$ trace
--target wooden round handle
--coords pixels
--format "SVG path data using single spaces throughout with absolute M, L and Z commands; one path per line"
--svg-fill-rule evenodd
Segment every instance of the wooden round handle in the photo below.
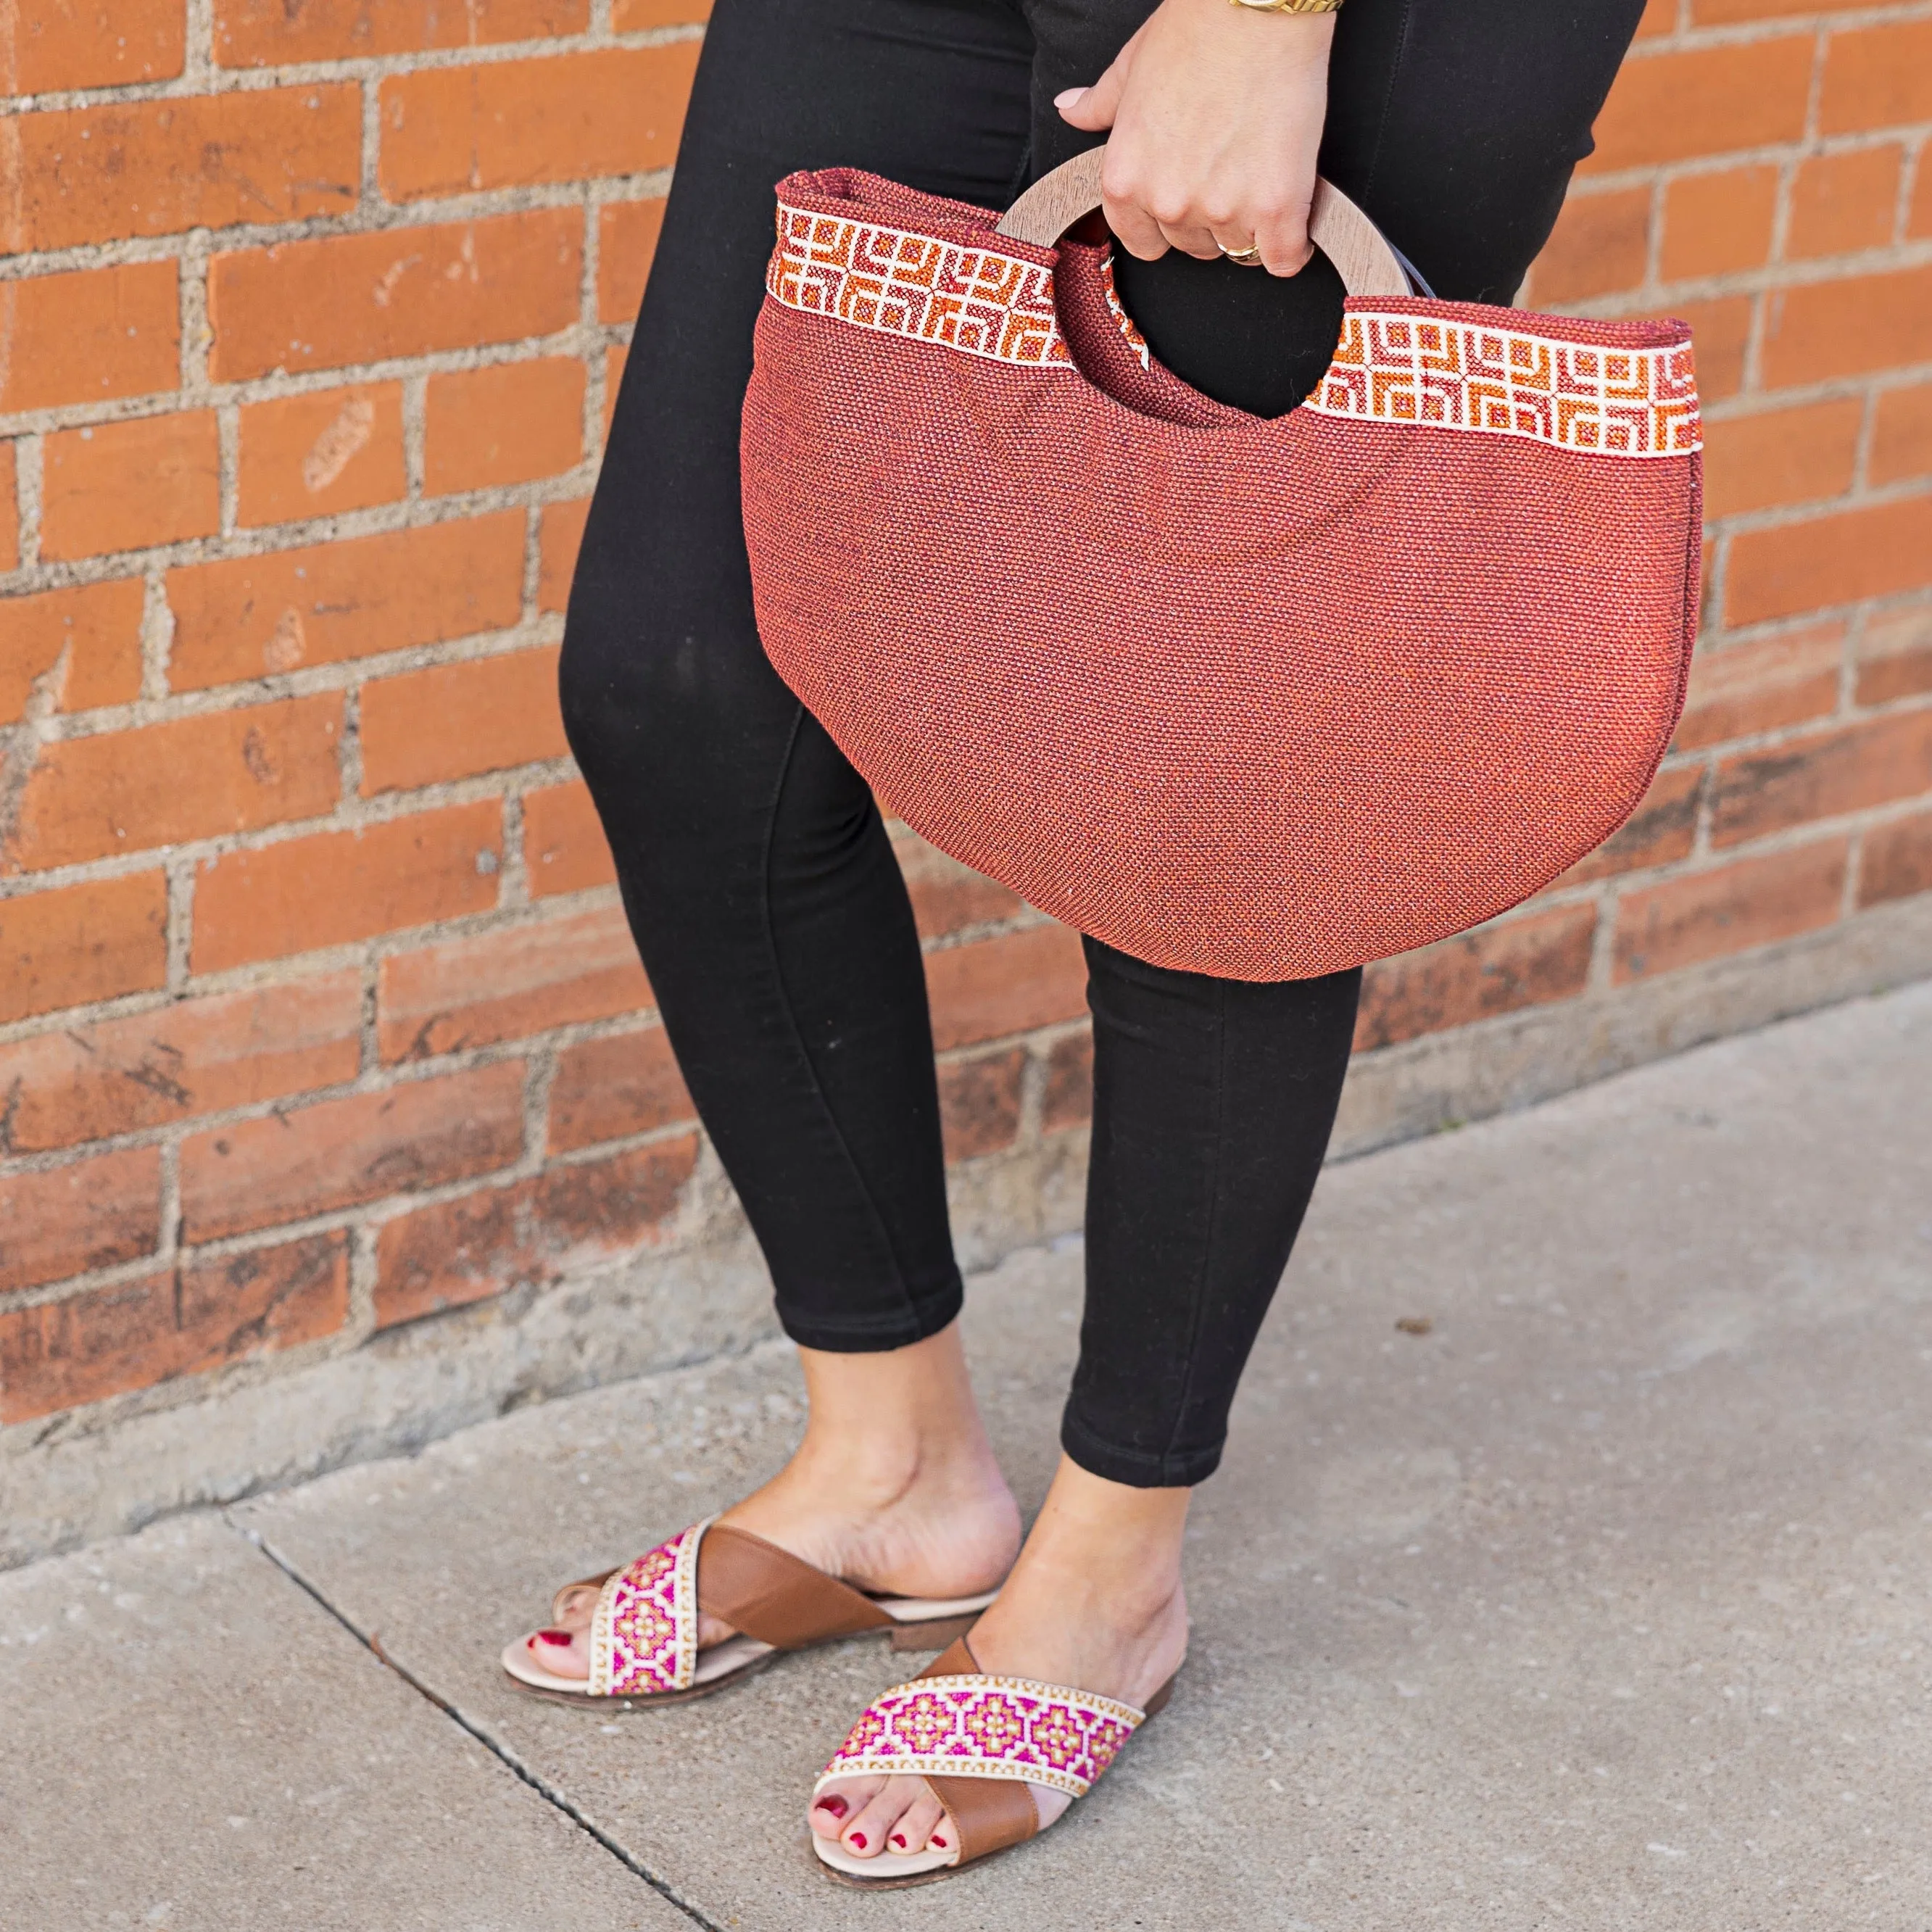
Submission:
M 1317 179 L 1309 226 L 1310 238 L 1334 266 L 1349 296 L 1409 296 L 1412 285 L 1394 249 L 1360 208 L 1329 182 Z M 1053 247 L 1076 221 L 1102 206 L 1101 174 L 1104 146 L 1085 151 L 1042 178 L 1019 196 L 997 226 L 998 234 L 1042 247 Z

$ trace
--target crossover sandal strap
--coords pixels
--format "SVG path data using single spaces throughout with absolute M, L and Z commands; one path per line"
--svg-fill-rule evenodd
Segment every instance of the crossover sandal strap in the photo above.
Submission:
M 717 1524 L 704 1536 L 698 1561 L 696 1592 L 701 1609 L 746 1635 L 783 1650 L 895 1624 L 896 1620 L 865 1594 L 748 1531 Z
M 890 1689 L 868 1707 L 820 1777 L 820 1786 L 839 1777 L 905 1774 L 922 1776 L 952 1818 L 960 1840 L 959 1864 L 1024 1840 L 1040 1828 L 1030 1783 L 1083 1796 L 1148 1714 L 1121 1702 L 1062 1686 L 984 1674 L 962 1638 L 914 1679 Z
M 590 1634 L 589 1694 L 593 1696 L 655 1695 L 687 1690 L 694 1682 L 698 1654 L 697 1630 L 700 1610 L 718 1617 L 743 1635 L 779 1650 L 892 1625 L 892 1617 L 863 1594 L 749 1532 L 706 1521 L 688 1529 L 602 1580 Z

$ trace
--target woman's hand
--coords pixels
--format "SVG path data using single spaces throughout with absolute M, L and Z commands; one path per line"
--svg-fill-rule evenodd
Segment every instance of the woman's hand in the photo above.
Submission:
M 1326 105 L 1327 70 L 1334 16 L 1263 13 L 1220 0 L 1164 0 L 1094 86 L 1062 92 L 1055 104 L 1070 124 L 1090 132 L 1110 130 L 1102 178 L 1106 220 L 1122 245 L 1138 258 L 1153 260 L 1172 246 L 1203 259 L 1259 247 L 1261 262 L 1274 274 L 1294 275 L 1312 253 L 1306 231 Z

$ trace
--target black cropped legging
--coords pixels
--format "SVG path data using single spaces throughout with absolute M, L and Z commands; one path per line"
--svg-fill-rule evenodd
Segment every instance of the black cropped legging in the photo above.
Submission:
M 700 62 L 664 223 L 571 596 L 561 677 L 565 718 L 616 855 L 624 903 L 686 1080 L 768 1259 L 785 1330 L 818 1350 L 884 1351 L 932 1335 L 955 1318 L 962 1297 L 946 1215 L 936 1082 L 920 951 L 905 890 L 869 789 L 767 664 L 756 636 L 740 514 L 737 436 L 779 178 L 794 169 L 851 164 L 969 202 L 1003 207 L 1028 180 L 1091 143 L 1052 110 L 1056 91 L 1098 78 L 1153 0 L 718 0 Z M 1155 968 L 1086 940 L 1096 1056 L 1084 1322 L 1062 1441 L 1075 1461 L 1105 1478 L 1143 1486 L 1193 1484 L 1217 1466 L 1236 1384 L 1301 1222 L 1330 1134 L 1348 1054 L 1360 974 L 1258 985 Z M 1349 0 L 1339 16 L 1322 170 L 1366 208 L 1441 296 L 1506 304 L 1550 229 L 1643 0 Z M 1311 387 L 1336 342 L 1342 292 L 1322 259 L 1292 280 L 1177 254 L 1117 265 L 1123 300 L 1162 361 L 1193 384 L 1233 406 L 1278 415 Z

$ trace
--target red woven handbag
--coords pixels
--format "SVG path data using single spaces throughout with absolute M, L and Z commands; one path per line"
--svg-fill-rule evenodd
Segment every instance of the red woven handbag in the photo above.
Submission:
M 1106 249 L 1054 239 L 1097 199 L 1098 150 L 1038 185 L 1005 218 L 850 170 L 794 175 L 778 187 L 778 231 L 742 425 L 743 500 L 759 628 L 774 666 L 862 773 L 926 839 L 1078 928 L 1150 962 L 1252 980 L 1315 976 L 1425 944 L 1479 922 L 1540 889 L 1616 830 L 1644 794 L 1680 714 L 1698 602 L 1701 440 L 1688 328 L 1675 321 L 1607 324 L 1418 298 L 1366 218 L 1324 185 L 1311 228 L 1351 289 L 1335 360 L 1312 394 L 1284 418 L 1265 422 L 1211 402 L 1154 362 L 1114 300 Z

